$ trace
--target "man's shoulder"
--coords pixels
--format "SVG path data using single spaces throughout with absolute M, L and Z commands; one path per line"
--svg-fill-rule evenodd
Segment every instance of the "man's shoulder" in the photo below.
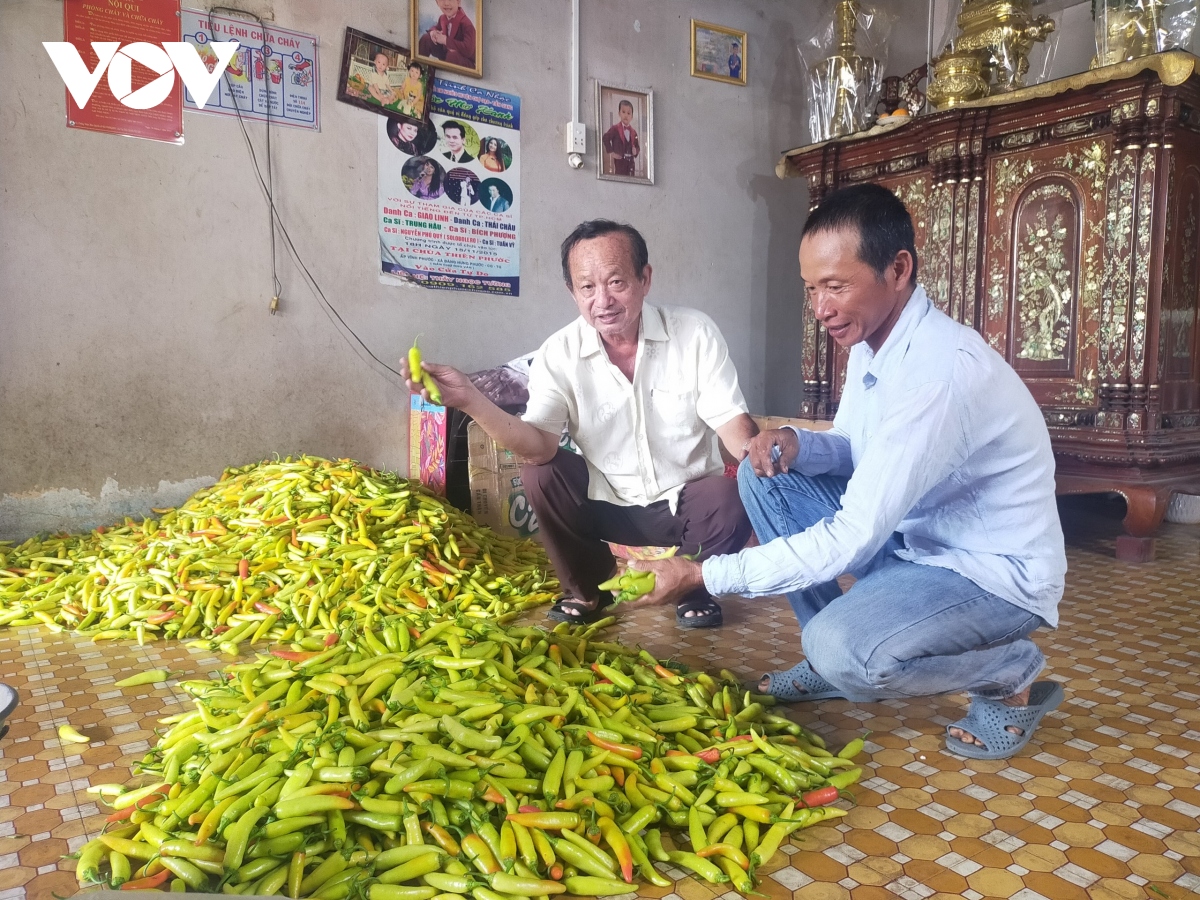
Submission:
M 665 328 L 670 336 L 689 337 L 696 335 L 720 335 L 720 330 L 712 318 L 705 313 L 697 309 L 688 307 L 667 305 L 663 306 L 648 307 L 660 313 Z
M 570 322 L 547 337 L 543 343 L 540 352 L 544 357 L 548 352 L 558 359 L 578 357 L 584 335 L 584 330 L 587 326 L 582 317 L 577 317 Z
M 909 352 L 910 356 L 920 361 L 918 368 L 926 380 L 944 380 L 950 382 L 960 391 L 990 390 L 1002 387 L 1009 380 L 1018 378 L 1000 354 L 973 328 L 957 321 L 935 306 L 932 306 L 914 333 Z

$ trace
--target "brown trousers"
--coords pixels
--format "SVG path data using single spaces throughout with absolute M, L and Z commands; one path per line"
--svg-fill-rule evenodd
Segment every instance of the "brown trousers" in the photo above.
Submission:
M 679 546 L 681 553 L 703 558 L 742 550 L 753 532 L 739 496 L 736 479 L 715 475 L 689 482 L 682 490 L 674 516 L 665 500 L 645 506 L 623 506 L 587 498 L 589 472 L 582 457 L 561 448 L 550 462 L 540 465 L 525 464 L 522 468 L 522 478 L 527 498 L 538 519 L 541 538 L 566 595 L 590 601 L 598 597 L 597 585 L 612 576 L 616 562 L 605 541 L 635 546 Z M 702 587 L 681 599 L 681 603 L 710 596 Z

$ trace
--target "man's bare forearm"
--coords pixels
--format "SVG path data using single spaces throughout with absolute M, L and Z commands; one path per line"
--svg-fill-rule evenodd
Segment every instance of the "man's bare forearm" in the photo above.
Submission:
M 759 428 L 748 414 L 743 413 L 735 417 L 716 429 L 717 434 L 727 453 L 736 460 L 741 461 L 746 455 L 746 444 L 759 433 Z
M 551 461 L 557 452 L 559 437 L 528 423 L 506 412 L 484 396 L 479 394 L 463 411 L 468 415 L 498 444 L 528 462 L 539 465 Z

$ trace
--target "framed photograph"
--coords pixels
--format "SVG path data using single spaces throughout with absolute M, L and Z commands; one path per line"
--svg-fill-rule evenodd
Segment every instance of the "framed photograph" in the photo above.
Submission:
M 693 76 L 742 85 L 747 85 L 746 53 L 747 49 L 747 34 L 741 31 L 693 19 L 691 23 L 691 72 Z
M 652 91 L 605 84 L 597 81 L 596 86 L 597 130 L 600 146 L 598 156 L 598 177 L 602 179 L 642 184 L 654 184 L 653 149 L 653 102 Z
M 432 67 L 411 58 L 407 49 L 347 27 L 337 96 L 339 100 L 383 115 L 421 125 L 428 121 L 433 75 Z
M 477 78 L 483 75 L 482 18 L 484 0 L 410 0 L 410 16 L 411 20 L 410 41 L 415 49 L 415 58 L 440 70 L 446 70 Z

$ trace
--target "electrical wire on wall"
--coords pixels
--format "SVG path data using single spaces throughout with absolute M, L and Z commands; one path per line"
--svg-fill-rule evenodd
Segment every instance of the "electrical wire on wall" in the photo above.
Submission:
M 372 362 L 401 380 L 401 374 L 377 356 L 345 320 L 337 309 L 329 300 L 301 256 L 279 214 L 274 195 L 271 150 L 272 122 L 269 103 L 267 107 L 266 132 L 266 173 L 265 177 L 236 98 L 227 69 L 224 76 L 232 98 L 237 117 L 257 179 L 268 203 L 273 291 L 270 309 L 272 316 L 278 311 L 283 288 L 278 276 L 276 246 L 276 229 L 310 289 L 319 300 L 322 311 L 359 357 L 370 366 Z M 258 16 L 233 7 L 215 6 L 207 10 L 210 33 L 215 33 L 213 13 L 231 14 L 255 22 L 263 32 L 265 41 L 266 23 Z

